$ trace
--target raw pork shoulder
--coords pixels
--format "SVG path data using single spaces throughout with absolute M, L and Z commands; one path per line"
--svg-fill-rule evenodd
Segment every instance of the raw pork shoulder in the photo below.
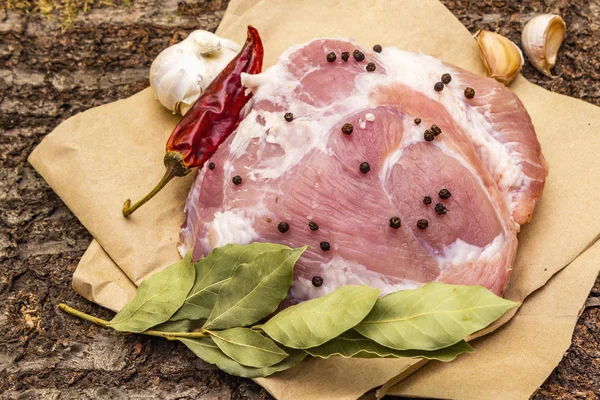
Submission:
M 253 93 L 253 100 L 236 132 L 225 141 L 210 160 L 216 167 L 200 169 L 186 204 L 187 219 L 181 234 L 181 252 L 193 248 L 194 260 L 227 243 L 274 242 L 296 247 L 310 245 L 297 264 L 289 300 L 295 302 L 323 295 L 342 285 L 362 283 L 382 289 L 384 293 L 418 286 L 430 281 L 484 286 L 501 296 L 508 281 L 516 250 L 518 225 L 530 220 L 536 200 L 541 194 L 547 169 L 531 120 L 516 95 L 492 79 L 479 77 L 433 58 L 388 47 L 378 54 L 349 42 L 323 39 L 292 47 L 283 54 L 278 63 L 260 75 L 244 75 L 243 82 Z M 452 79 L 439 91 L 433 88 L 445 73 Z M 366 55 L 363 61 L 352 56 L 355 49 Z M 474 98 L 465 97 L 465 88 L 475 89 Z M 311 283 L 314 276 L 323 277 L 322 286 Z M 331 51 L 338 57 L 331 63 L 326 58 Z

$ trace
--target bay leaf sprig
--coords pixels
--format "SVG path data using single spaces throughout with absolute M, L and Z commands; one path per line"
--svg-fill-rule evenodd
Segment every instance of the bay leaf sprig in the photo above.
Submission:
M 63 304 L 58 305 L 61 310 L 91 322 L 123 332 L 139 333 L 180 341 L 199 357 L 230 374 L 251 378 L 262 377 L 293 367 L 308 355 L 321 358 L 336 356 L 348 358 L 390 358 L 402 357 L 434 359 L 447 362 L 473 350 L 464 339 L 474 332 L 488 325 L 517 303 L 500 298 L 483 288 L 430 283 L 418 289 L 401 291 L 379 298 L 380 290 L 363 285 L 343 286 L 328 294 L 287 308 L 273 315 L 289 292 L 295 263 L 307 247 L 295 249 L 272 243 L 255 243 L 248 245 L 228 245 L 217 249 L 196 263 L 192 263 L 191 252 L 178 262 L 145 280 L 140 286 L 136 295 L 110 322 L 83 313 Z M 261 321 L 270 315 L 269 319 L 261 325 Z

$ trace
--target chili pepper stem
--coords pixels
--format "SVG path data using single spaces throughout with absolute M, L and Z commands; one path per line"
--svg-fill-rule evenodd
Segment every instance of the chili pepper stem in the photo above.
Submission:
M 131 199 L 126 200 L 123 207 L 123 214 L 126 218 L 158 193 L 169 181 L 175 177 L 181 177 L 186 175 L 191 171 L 185 164 L 180 154 L 176 152 L 167 152 L 164 159 L 164 163 L 166 167 L 166 172 L 154 189 L 143 198 L 131 206 Z
M 169 340 L 177 340 L 177 338 L 199 338 L 208 336 L 208 331 L 203 330 L 198 332 L 165 332 L 153 330 L 148 330 L 140 333 L 145 335 L 165 338 Z M 67 313 L 76 317 L 93 323 L 105 327 L 110 327 L 110 322 L 90 315 L 71 307 L 61 302 L 58 306 L 59 309 Z

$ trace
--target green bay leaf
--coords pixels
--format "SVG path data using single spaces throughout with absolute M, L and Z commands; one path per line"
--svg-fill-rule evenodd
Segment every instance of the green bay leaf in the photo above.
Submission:
M 318 346 L 334 338 L 358 324 L 366 317 L 376 303 L 380 290 L 363 285 L 359 286 L 348 285 L 339 288 L 330 294 L 298 304 L 281 311 L 260 327 L 272 338 L 290 348 L 303 349 Z
M 228 356 L 239 363 L 246 366 L 259 368 L 271 366 L 280 362 L 288 356 L 286 352 L 279 348 L 275 342 L 269 338 L 262 335 L 258 332 L 254 330 L 246 328 L 232 328 L 227 330 L 217 331 L 210 331 L 210 335 L 217 346 Z
M 136 296 L 122 308 L 119 312 L 107 325 L 119 331 L 139 333 L 168 320 L 181 306 L 185 300 L 193 284 L 195 276 L 194 266 L 191 260 L 191 251 L 180 261 L 155 274 L 144 280 L 138 288 Z
M 306 349 L 304 350 L 312 356 L 322 358 L 328 358 L 332 356 L 340 356 L 344 358 L 423 358 L 448 362 L 454 360 L 459 354 L 473 352 L 474 350 L 467 342 L 461 341 L 451 346 L 433 351 L 419 350 L 396 350 L 385 347 L 361 335 L 354 331 L 349 331 L 317 347 Z
M 282 361 L 272 366 L 260 368 L 256 368 L 244 366 L 225 355 L 214 342 L 211 338 L 202 338 L 196 339 L 178 338 L 183 343 L 197 356 L 207 362 L 215 365 L 223 371 L 229 374 L 242 377 L 251 378 L 265 377 L 277 372 L 291 368 L 303 360 L 307 355 L 304 351 L 300 351 L 291 349 L 285 349 L 289 356 Z
M 498 297 L 484 287 L 453 285 L 434 282 L 417 289 L 396 292 L 379 299 L 367 317 L 359 324 L 354 329 L 364 336 L 384 346 L 399 350 L 435 350 L 450 346 L 466 338 L 471 334 L 489 325 L 517 303 Z
M 208 318 L 216 300 L 221 287 L 231 276 L 236 269 L 243 263 L 252 263 L 260 254 L 276 252 L 288 247 L 276 244 L 256 242 L 248 245 L 229 244 L 215 249 L 209 254 L 195 264 L 196 276 L 194 284 L 181 308 L 171 317 L 172 321 L 187 319 L 196 320 Z
M 250 262 L 241 264 L 233 273 L 232 277 L 222 285 L 212 310 L 205 324 L 204 329 L 225 329 L 246 326 L 253 324 L 275 311 L 280 303 L 286 296 L 292 281 L 294 264 L 307 247 L 293 249 L 283 246 L 279 250 L 264 252 L 260 254 Z
M 203 324 L 203 320 L 192 320 L 184 319 L 186 320 L 172 321 L 168 321 L 158 325 L 152 328 L 153 330 L 163 332 L 190 332 L 200 328 Z

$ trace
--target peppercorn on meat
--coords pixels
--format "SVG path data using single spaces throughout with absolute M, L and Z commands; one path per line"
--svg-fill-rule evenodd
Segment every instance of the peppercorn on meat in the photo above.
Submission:
M 382 289 L 384 293 L 416 287 L 431 281 L 484 286 L 501 295 L 507 284 L 517 247 L 518 226 L 529 220 L 543 187 L 547 169 L 530 118 L 516 95 L 492 79 L 479 77 L 430 57 L 389 47 L 372 51 L 348 41 L 321 39 L 287 49 L 277 64 L 259 75 L 244 75 L 242 80 L 254 97 L 237 129 L 210 158 L 212 169 L 204 167 L 198 173 L 186 204 L 187 219 L 181 233 L 181 252 L 192 248 L 195 260 L 226 243 L 273 242 L 295 247 L 310 246 L 297 263 L 289 301 L 293 303 L 325 294 L 342 285 L 362 283 Z

